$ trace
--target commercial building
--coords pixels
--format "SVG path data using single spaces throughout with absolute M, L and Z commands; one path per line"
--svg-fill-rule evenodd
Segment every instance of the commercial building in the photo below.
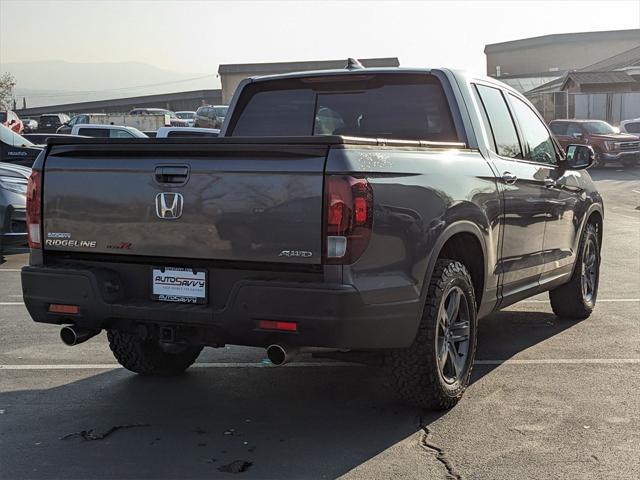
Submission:
M 640 29 L 627 30 L 556 34 L 485 45 L 484 51 L 486 55 L 487 75 L 497 78 L 521 91 L 526 91 L 560 77 L 570 71 L 582 69 L 586 66 L 593 65 L 640 46 Z
M 524 93 L 534 104 L 547 121 L 559 118 L 594 118 L 616 123 L 622 120 L 640 116 L 640 29 L 630 30 L 561 34 L 518 40 L 485 46 L 487 58 L 487 73 Z
M 249 77 L 281 74 L 302 71 L 309 71 L 333 69 L 338 69 L 346 66 L 347 58 L 338 60 L 312 61 L 290 62 L 262 63 L 234 64 L 223 64 L 219 66 L 218 73 L 221 81 L 222 89 L 222 101 L 225 105 L 229 103 L 237 87 L 242 80 Z M 360 59 L 359 61 L 366 67 L 399 67 L 399 62 L 398 58 L 393 57 L 391 58 L 380 58 Z
M 124 113 L 138 107 L 163 108 L 174 111 L 187 110 L 194 110 L 204 104 L 220 104 L 222 100 L 222 93 L 220 89 L 208 89 L 191 91 L 121 98 L 106 100 L 43 106 L 16 110 L 20 117 L 36 116 L 47 113 Z

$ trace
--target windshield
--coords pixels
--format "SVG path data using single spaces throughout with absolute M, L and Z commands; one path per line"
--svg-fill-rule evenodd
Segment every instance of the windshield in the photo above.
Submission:
M 195 112 L 176 112 L 177 117 L 181 119 L 185 119 L 188 120 L 193 118 L 195 114 Z
M 426 74 L 386 74 L 368 75 L 364 74 L 345 77 L 317 77 L 261 82 L 246 87 L 239 101 L 239 115 L 235 114 L 235 126 L 232 119 L 231 131 L 233 136 L 289 136 L 336 135 L 435 141 L 459 141 L 444 91 L 437 77 Z
M 31 142 L 3 125 L 0 125 L 0 141 L 5 144 L 11 146 L 16 147 L 27 146 L 34 146 Z
M 607 123 L 603 121 L 596 121 L 592 122 L 587 122 L 582 125 L 589 133 L 594 134 L 599 134 L 604 135 L 613 134 L 617 133 L 612 126 Z

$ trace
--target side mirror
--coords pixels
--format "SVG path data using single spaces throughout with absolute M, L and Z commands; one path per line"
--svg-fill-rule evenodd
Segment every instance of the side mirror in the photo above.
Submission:
M 565 165 L 568 170 L 579 170 L 586 169 L 593 165 L 595 161 L 595 153 L 592 147 L 587 145 L 567 145 L 566 152 Z

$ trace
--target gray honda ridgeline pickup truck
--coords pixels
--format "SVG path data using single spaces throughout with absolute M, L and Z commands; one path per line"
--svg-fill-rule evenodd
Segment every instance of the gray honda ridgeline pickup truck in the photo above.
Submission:
M 80 343 L 105 329 L 115 358 L 129 370 L 143 374 L 177 374 L 191 366 L 204 346 L 222 347 L 226 344 L 265 347 L 273 364 L 283 364 L 305 351 L 344 359 L 374 357 L 389 370 L 399 397 L 414 405 L 448 409 L 459 400 L 468 383 L 476 351 L 478 318 L 547 290 L 554 313 L 564 318 L 583 319 L 590 315 L 597 297 L 604 205 L 586 169 L 593 163 L 593 150 L 583 144 L 562 149 L 526 98 L 500 82 L 444 69 L 363 69 L 351 63 L 347 69 L 246 79 L 238 88 L 218 139 L 52 139 L 35 163 L 28 189 L 28 225 L 31 264 L 21 270 L 25 305 L 35 321 L 62 325 L 61 338 L 68 346 Z

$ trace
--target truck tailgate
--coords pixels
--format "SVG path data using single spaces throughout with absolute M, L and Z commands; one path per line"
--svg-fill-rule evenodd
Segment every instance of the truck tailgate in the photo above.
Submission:
M 328 145 L 307 145 L 247 144 L 238 139 L 237 143 L 197 143 L 193 144 L 144 141 L 138 146 L 132 143 L 52 145 L 44 164 L 42 220 L 45 250 L 88 253 L 219 260 L 316 264 L 321 262 L 323 172 L 328 149 Z

